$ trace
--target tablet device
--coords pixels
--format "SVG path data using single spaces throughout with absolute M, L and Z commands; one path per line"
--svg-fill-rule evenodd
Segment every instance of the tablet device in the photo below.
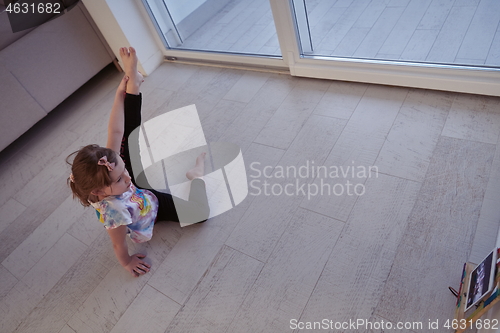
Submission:
M 495 274 L 496 262 L 496 258 L 497 250 L 495 249 L 472 271 L 470 275 L 468 288 L 466 308 L 465 311 L 469 310 L 473 306 L 477 304 L 489 293 L 494 289 Z

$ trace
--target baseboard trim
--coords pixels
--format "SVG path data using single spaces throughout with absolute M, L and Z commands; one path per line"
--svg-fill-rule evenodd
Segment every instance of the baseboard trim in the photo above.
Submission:
M 297 76 L 360 82 L 427 89 L 496 96 L 500 96 L 500 69 L 463 66 L 438 66 L 413 63 L 373 62 L 363 62 L 351 60 L 340 60 L 300 59 L 290 65 L 290 71 L 292 75 Z

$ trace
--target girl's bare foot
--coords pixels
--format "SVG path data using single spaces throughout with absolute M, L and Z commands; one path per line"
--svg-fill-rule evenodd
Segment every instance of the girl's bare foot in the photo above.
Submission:
M 207 153 L 203 152 L 197 157 L 195 166 L 186 173 L 186 177 L 190 180 L 192 180 L 196 178 L 201 178 L 204 174 L 204 161 L 206 154 Z
M 126 92 L 130 94 L 136 94 L 136 95 L 140 93 L 140 86 L 144 80 L 142 75 L 137 69 L 137 65 L 138 61 L 136 51 L 133 47 L 121 47 L 120 50 L 120 55 L 124 68 L 125 73 L 129 78 L 127 86 Z

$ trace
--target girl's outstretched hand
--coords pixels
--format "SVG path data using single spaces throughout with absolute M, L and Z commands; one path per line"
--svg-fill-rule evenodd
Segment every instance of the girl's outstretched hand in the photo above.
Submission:
M 150 271 L 150 265 L 144 261 L 143 260 L 146 256 L 142 254 L 133 254 L 130 261 L 125 267 L 125 269 L 131 273 L 134 277 L 137 277 L 146 273 Z

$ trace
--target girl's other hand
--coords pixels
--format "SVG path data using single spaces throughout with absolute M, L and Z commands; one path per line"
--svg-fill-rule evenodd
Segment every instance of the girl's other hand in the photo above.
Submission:
M 130 261 L 125 267 L 125 269 L 131 273 L 134 277 L 137 277 L 146 273 L 149 272 L 151 266 L 143 260 L 146 256 L 142 254 L 133 254 Z
M 125 94 L 127 85 L 127 81 L 129 80 L 129 77 L 126 75 L 125 74 L 121 81 L 117 89 L 117 91 L 116 93 L 123 96 Z

